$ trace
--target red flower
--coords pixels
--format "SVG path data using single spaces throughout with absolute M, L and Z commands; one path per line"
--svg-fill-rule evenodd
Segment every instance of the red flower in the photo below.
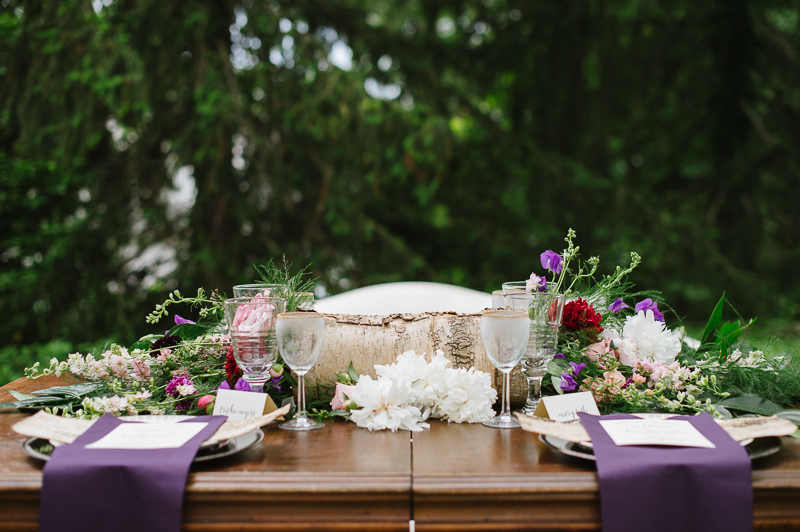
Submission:
M 232 391 L 236 383 L 242 375 L 243 373 L 236 362 L 234 356 L 232 347 L 228 347 L 228 351 L 226 355 L 226 362 L 225 366 L 226 372 L 226 379 Z
M 584 299 L 577 299 L 565 304 L 562 325 L 563 329 L 569 332 L 581 332 L 589 336 L 593 342 L 597 342 L 597 337 L 604 329 L 599 325 L 602 320 L 602 316 L 594 310 L 593 306 L 589 305 Z

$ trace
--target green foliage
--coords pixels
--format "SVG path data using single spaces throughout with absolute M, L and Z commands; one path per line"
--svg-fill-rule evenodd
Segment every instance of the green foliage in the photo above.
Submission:
M 414 280 L 453 283 L 486 291 L 539 270 L 539 252 L 559 248 L 564 228 L 574 227 L 587 247 L 616 265 L 636 251 L 646 259 L 629 277 L 642 290 L 659 290 L 680 317 L 704 314 L 723 290 L 744 314 L 798 321 L 800 286 L 793 281 L 800 254 L 796 206 L 800 97 L 798 8 L 776 0 L 641 2 L 630 0 L 391 2 L 383 0 L 307 0 L 166 2 L 119 0 L 95 12 L 87 0 L 5 0 L 0 8 L 0 305 L 0 334 L 12 348 L 60 339 L 73 344 L 114 335 L 126 346 L 150 331 L 140 318 L 171 292 L 204 286 L 224 292 L 257 276 L 252 266 L 282 257 L 314 268 L 309 272 L 328 293 L 379 282 Z M 345 43 L 354 54 L 348 71 L 333 65 L 330 53 Z M 597 275 L 614 274 L 600 263 Z

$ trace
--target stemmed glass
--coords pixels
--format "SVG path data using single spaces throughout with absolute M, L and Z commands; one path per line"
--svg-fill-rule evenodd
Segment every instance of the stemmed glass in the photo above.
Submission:
M 519 311 L 527 311 L 530 319 L 530 334 L 527 349 L 522 360 L 522 370 L 528 384 L 528 395 L 523 412 L 529 415 L 533 415 L 541 399 L 541 387 L 543 378 L 547 371 L 547 365 L 554 355 L 558 339 L 558 333 L 562 320 L 565 302 L 565 295 L 547 292 L 535 292 L 527 293 L 511 292 L 505 296 L 506 308 Z
M 225 300 L 224 307 L 235 360 L 243 373 L 242 377 L 254 392 L 262 392 L 264 384 L 269 378 L 269 372 L 277 359 L 278 353 L 275 331 L 276 318 L 279 313 L 285 311 L 285 299 L 270 297 L 247 298 L 232 298 Z
M 526 312 L 506 310 L 483 311 L 481 318 L 481 335 L 484 348 L 492 364 L 503 373 L 502 400 L 502 409 L 499 416 L 483 422 L 484 425 L 495 428 L 514 428 L 520 426 L 519 422 L 511 416 L 509 387 L 510 373 L 519 362 L 526 348 L 530 331 L 530 321 Z
M 305 374 L 312 368 L 319 358 L 323 345 L 325 330 L 325 319 L 321 314 L 314 312 L 290 312 L 278 315 L 276 328 L 278 345 L 284 361 L 298 376 L 298 411 L 295 418 L 281 424 L 280 428 L 290 430 L 311 430 L 323 428 L 325 425 L 307 417 L 305 395 Z

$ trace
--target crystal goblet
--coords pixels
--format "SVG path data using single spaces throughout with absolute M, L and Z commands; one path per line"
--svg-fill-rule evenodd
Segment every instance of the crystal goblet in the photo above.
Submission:
M 232 298 L 225 300 L 224 307 L 235 360 L 243 373 L 242 377 L 254 392 L 262 392 L 264 384 L 269 378 L 269 372 L 278 357 L 278 351 L 275 332 L 276 316 L 285 310 L 285 299 L 270 297 L 255 297 L 253 298 Z
M 483 422 L 484 425 L 495 428 L 514 428 L 520 426 L 519 422 L 511 416 L 509 387 L 510 373 L 519 362 L 526 348 L 530 331 L 530 321 L 526 312 L 522 311 L 503 310 L 483 311 L 481 318 L 481 336 L 485 351 L 493 365 L 503 373 L 502 398 L 502 408 L 499 416 Z
M 305 395 L 305 375 L 316 363 L 319 358 L 323 346 L 325 331 L 325 319 L 321 314 L 314 312 L 290 312 L 278 315 L 276 329 L 278 345 L 284 362 L 298 375 L 298 411 L 295 418 L 281 424 L 280 428 L 290 430 L 311 430 L 323 428 L 325 425 L 307 417 Z
M 528 396 L 523 410 L 524 414 L 533 415 L 541 399 L 541 387 L 543 378 L 547 371 L 547 365 L 554 355 L 558 339 L 558 333 L 562 320 L 565 301 L 565 295 L 545 292 L 534 292 L 525 294 L 513 292 L 505 296 L 507 308 L 520 311 L 527 311 L 530 319 L 530 335 L 527 347 L 522 360 L 523 374 L 526 378 L 528 386 Z

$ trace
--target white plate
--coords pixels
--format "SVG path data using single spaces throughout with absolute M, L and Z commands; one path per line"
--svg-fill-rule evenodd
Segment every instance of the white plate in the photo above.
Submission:
M 247 450 L 259 444 L 264 439 L 264 433 L 260 428 L 243 435 L 232 439 L 220 444 L 220 446 L 206 449 L 200 449 L 194 459 L 194 462 L 199 462 L 211 460 L 233 455 Z M 46 446 L 50 443 L 46 440 L 34 437 L 27 440 L 23 443 L 23 451 L 32 458 L 44 461 L 49 461 L 52 449 L 42 451 L 42 447 Z
M 591 448 L 583 445 L 584 442 L 580 443 L 571 442 L 551 436 L 540 434 L 539 439 L 545 444 L 563 454 L 581 459 L 595 461 L 596 459 Z M 743 445 L 747 451 L 752 461 L 753 460 L 774 454 L 780 450 L 782 443 L 781 437 L 765 437 L 753 440 Z

